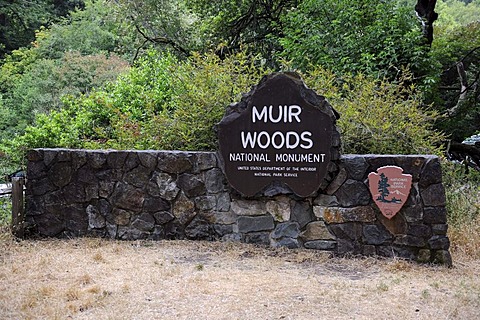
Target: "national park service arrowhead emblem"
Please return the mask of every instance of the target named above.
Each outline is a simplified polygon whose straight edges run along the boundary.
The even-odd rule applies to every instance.
[[[377,169],[377,172],[372,172],[368,175],[369,187],[371,193],[374,201],[384,216],[391,220],[400,210],[407,200],[410,192],[412,181],[412,175],[408,174],[403,174],[403,170],[401,167],[393,166],[385,166]]]

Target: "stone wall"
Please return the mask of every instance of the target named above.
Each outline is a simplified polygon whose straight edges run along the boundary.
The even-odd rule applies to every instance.
[[[26,210],[26,229],[31,237],[71,237],[90,236],[129,240],[140,239],[160,239],[227,240],[269,245],[273,247],[303,248],[325,250],[338,254],[375,255],[451,265],[445,203],[445,195],[442,183],[440,163],[438,157],[421,155],[405,156],[351,155],[342,156],[338,174],[324,191],[311,198],[299,198],[292,194],[280,194],[247,199],[242,197],[228,186],[215,153],[203,152],[131,151],[96,151],[57,149],[34,149],[28,155]],[[367,174],[385,165],[398,165],[414,177],[408,201],[398,214],[390,220],[384,217],[373,202],[367,186]]]

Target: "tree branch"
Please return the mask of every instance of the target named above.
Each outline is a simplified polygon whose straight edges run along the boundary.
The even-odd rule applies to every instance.
[[[134,58],[134,62],[138,56],[140,49],[144,47],[147,42],[157,43],[164,44],[172,46],[175,50],[179,51],[187,56],[191,55],[189,54],[191,53],[171,39],[164,37],[156,37],[154,38],[150,37],[144,32],[141,29],[136,23],[135,26],[136,29],[145,40],[142,44],[137,50]]]

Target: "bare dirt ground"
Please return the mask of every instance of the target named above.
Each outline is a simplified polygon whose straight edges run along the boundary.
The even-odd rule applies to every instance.
[[[480,319],[480,260],[454,253],[454,268],[420,265],[393,259],[363,258],[334,258],[324,253],[306,250],[276,250],[235,243],[190,242],[186,241],[136,242],[123,242],[93,239],[26,241],[17,242],[4,233],[0,238],[0,319],[7,319],[415,319]]]

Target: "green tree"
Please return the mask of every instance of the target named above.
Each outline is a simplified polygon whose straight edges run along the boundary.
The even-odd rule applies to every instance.
[[[417,75],[426,75],[428,68],[428,47],[425,46],[417,19],[413,12],[412,7],[399,4],[397,1],[367,1],[363,0],[347,1],[337,1],[329,0],[323,1],[305,0],[299,6],[288,13],[283,20],[285,25],[284,34],[280,39],[284,50],[280,56],[292,61],[294,66],[306,70],[311,65],[321,65],[338,73],[366,73],[381,77],[395,78],[402,68],[408,67]]]
[[[295,8],[301,1],[297,0],[257,0],[223,1],[219,2],[200,0],[187,1],[189,7],[194,11],[199,18],[196,22],[200,31],[200,35],[204,44],[208,48],[215,49],[220,56],[226,53],[238,50],[242,47],[247,47],[254,52],[260,54],[270,62],[270,64],[274,64],[275,53],[281,50],[277,37],[283,35],[283,27],[282,20],[291,8]]]
[[[467,3],[463,1],[451,0],[438,1],[437,9],[439,14],[436,30],[436,36],[432,45],[431,55],[437,71],[438,84],[428,96],[426,102],[433,102],[437,110],[445,116],[438,123],[437,127],[449,134],[450,138],[459,142],[480,130],[480,92],[479,88],[480,72],[480,23],[479,19],[480,13],[480,1],[476,0]]]
[[[29,45],[35,38],[35,31],[41,26],[46,26],[57,20],[61,17],[68,15],[68,12],[76,7],[83,7],[83,1],[79,0],[9,0],[0,0],[0,59],[12,51]]]
[[[388,183],[388,179],[383,172],[380,175],[380,179],[378,183],[378,188],[379,196],[377,200],[379,200],[382,202],[389,202],[386,198],[390,193],[388,189],[390,186]]]
[[[13,84],[9,91],[3,95],[4,111],[0,118],[0,140],[11,139],[14,135],[22,133],[27,126],[32,124],[37,114],[50,112],[54,110],[60,110],[63,106],[62,97],[66,95],[76,96],[89,93],[93,88],[102,86],[108,82],[114,81],[118,75],[127,69],[128,65],[124,60],[113,54],[108,57],[101,54],[95,55],[83,56],[76,52],[68,52],[60,60],[39,59],[28,66]],[[2,67],[7,69],[8,63]]]

